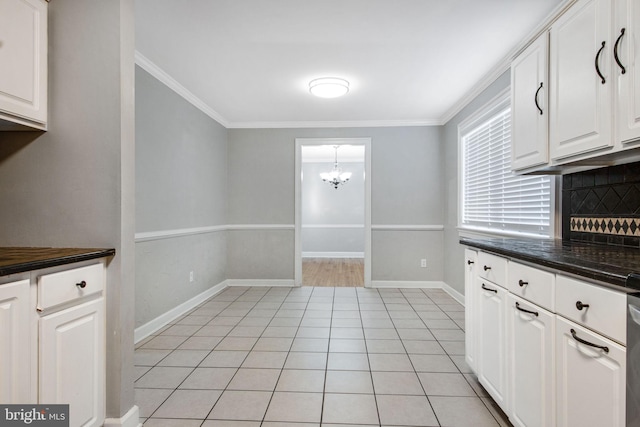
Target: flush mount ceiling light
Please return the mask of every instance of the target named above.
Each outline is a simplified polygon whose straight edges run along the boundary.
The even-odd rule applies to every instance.
[[[336,189],[337,189],[339,185],[344,184],[349,180],[352,174],[351,172],[343,172],[341,168],[338,167],[337,152],[339,146],[334,146],[335,152],[335,160],[333,169],[329,172],[325,173],[319,173],[322,180],[328,183]]]
[[[333,98],[345,95],[349,90],[349,82],[341,78],[329,77],[313,79],[309,84],[309,90],[313,95],[324,98]]]

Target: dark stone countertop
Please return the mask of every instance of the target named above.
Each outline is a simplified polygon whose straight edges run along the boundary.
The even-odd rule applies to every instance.
[[[0,247],[0,276],[4,276],[38,269],[51,267],[115,255],[115,249],[83,248],[54,248],[32,247]]]
[[[464,245],[518,260],[535,264],[612,285],[624,288],[628,291],[640,291],[640,285],[639,274],[640,272],[640,249],[601,245],[581,242],[566,242],[559,239],[551,240],[512,238],[491,238],[483,239],[461,238],[460,243]]]

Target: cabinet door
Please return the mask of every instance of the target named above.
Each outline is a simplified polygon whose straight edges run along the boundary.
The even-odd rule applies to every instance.
[[[636,61],[639,57],[640,41],[640,5],[637,1],[629,0],[616,0],[616,24],[614,28],[615,44],[617,59],[614,59],[614,74],[617,79],[617,127],[619,139],[624,143],[630,142],[640,138],[640,66],[636,65]]]
[[[508,341],[510,394],[509,403],[511,410],[509,419],[516,426],[529,427],[540,426],[555,427],[555,392],[554,315],[547,311],[522,299],[509,295],[508,300]]]
[[[70,426],[101,426],[104,420],[105,354],[104,307],[104,298],[96,299],[44,317],[40,318],[40,367],[39,378],[40,382],[39,401],[44,404],[53,403],[70,404]]]
[[[47,4],[45,0],[0,0],[0,69],[0,118],[44,129],[47,115]]]
[[[29,283],[28,279],[13,283],[0,285],[0,403],[35,403],[30,401],[30,350]]]
[[[475,330],[477,322],[475,314],[476,310],[476,304],[474,280],[475,276],[475,267],[477,264],[477,252],[465,248],[465,359],[468,365],[472,370],[476,371],[476,347],[475,343],[477,331]]]
[[[612,127],[612,113],[613,78],[611,70],[611,0],[580,0],[552,25],[550,33],[550,151],[552,159],[557,160],[613,146]]]
[[[556,316],[557,403],[557,426],[564,427],[605,426],[612,427],[623,427],[625,423],[626,352],[625,348],[589,330],[559,316]],[[595,345],[607,347],[608,351],[581,343],[576,339],[580,339]]]
[[[507,386],[506,333],[506,311],[507,303],[506,298],[507,294],[506,290],[490,282],[477,277],[476,284],[476,289],[478,293],[478,321],[476,330],[478,335],[477,362],[478,368],[477,372],[479,381],[502,409],[508,414],[507,399]]]
[[[513,170],[520,170],[539,165],[546,164],[548,160],[548,128],[549,112],[547,106],[548,76],[548,35],[546,31],[512,62],[511,67],[512,138],[511,166]]]

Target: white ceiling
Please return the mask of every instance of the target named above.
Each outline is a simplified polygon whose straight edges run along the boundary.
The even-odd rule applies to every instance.
[[[442,124],[461,108],[472,91],[491,76],[506,69],[500,66],[564,0],[192,0],[135,0],[137,63],[161,76],[226,127],[297,127]],[[351,84],[351,91],[343,98],[325,99],[313,97],[308,91],[308,81],[322,76],[335,76],[347,79]]]

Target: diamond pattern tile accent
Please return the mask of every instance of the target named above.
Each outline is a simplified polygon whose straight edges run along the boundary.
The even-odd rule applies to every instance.
[[[572,232],[590,233],[607,234],[625,236],[640,236],[640,218],[592,218],[572,217],[570,223]]]
[[[563,220],[563,239],[618,246],[640,247],[640,162],[608,167],[563,176],[562,190],[563,194],[562,212]]]

